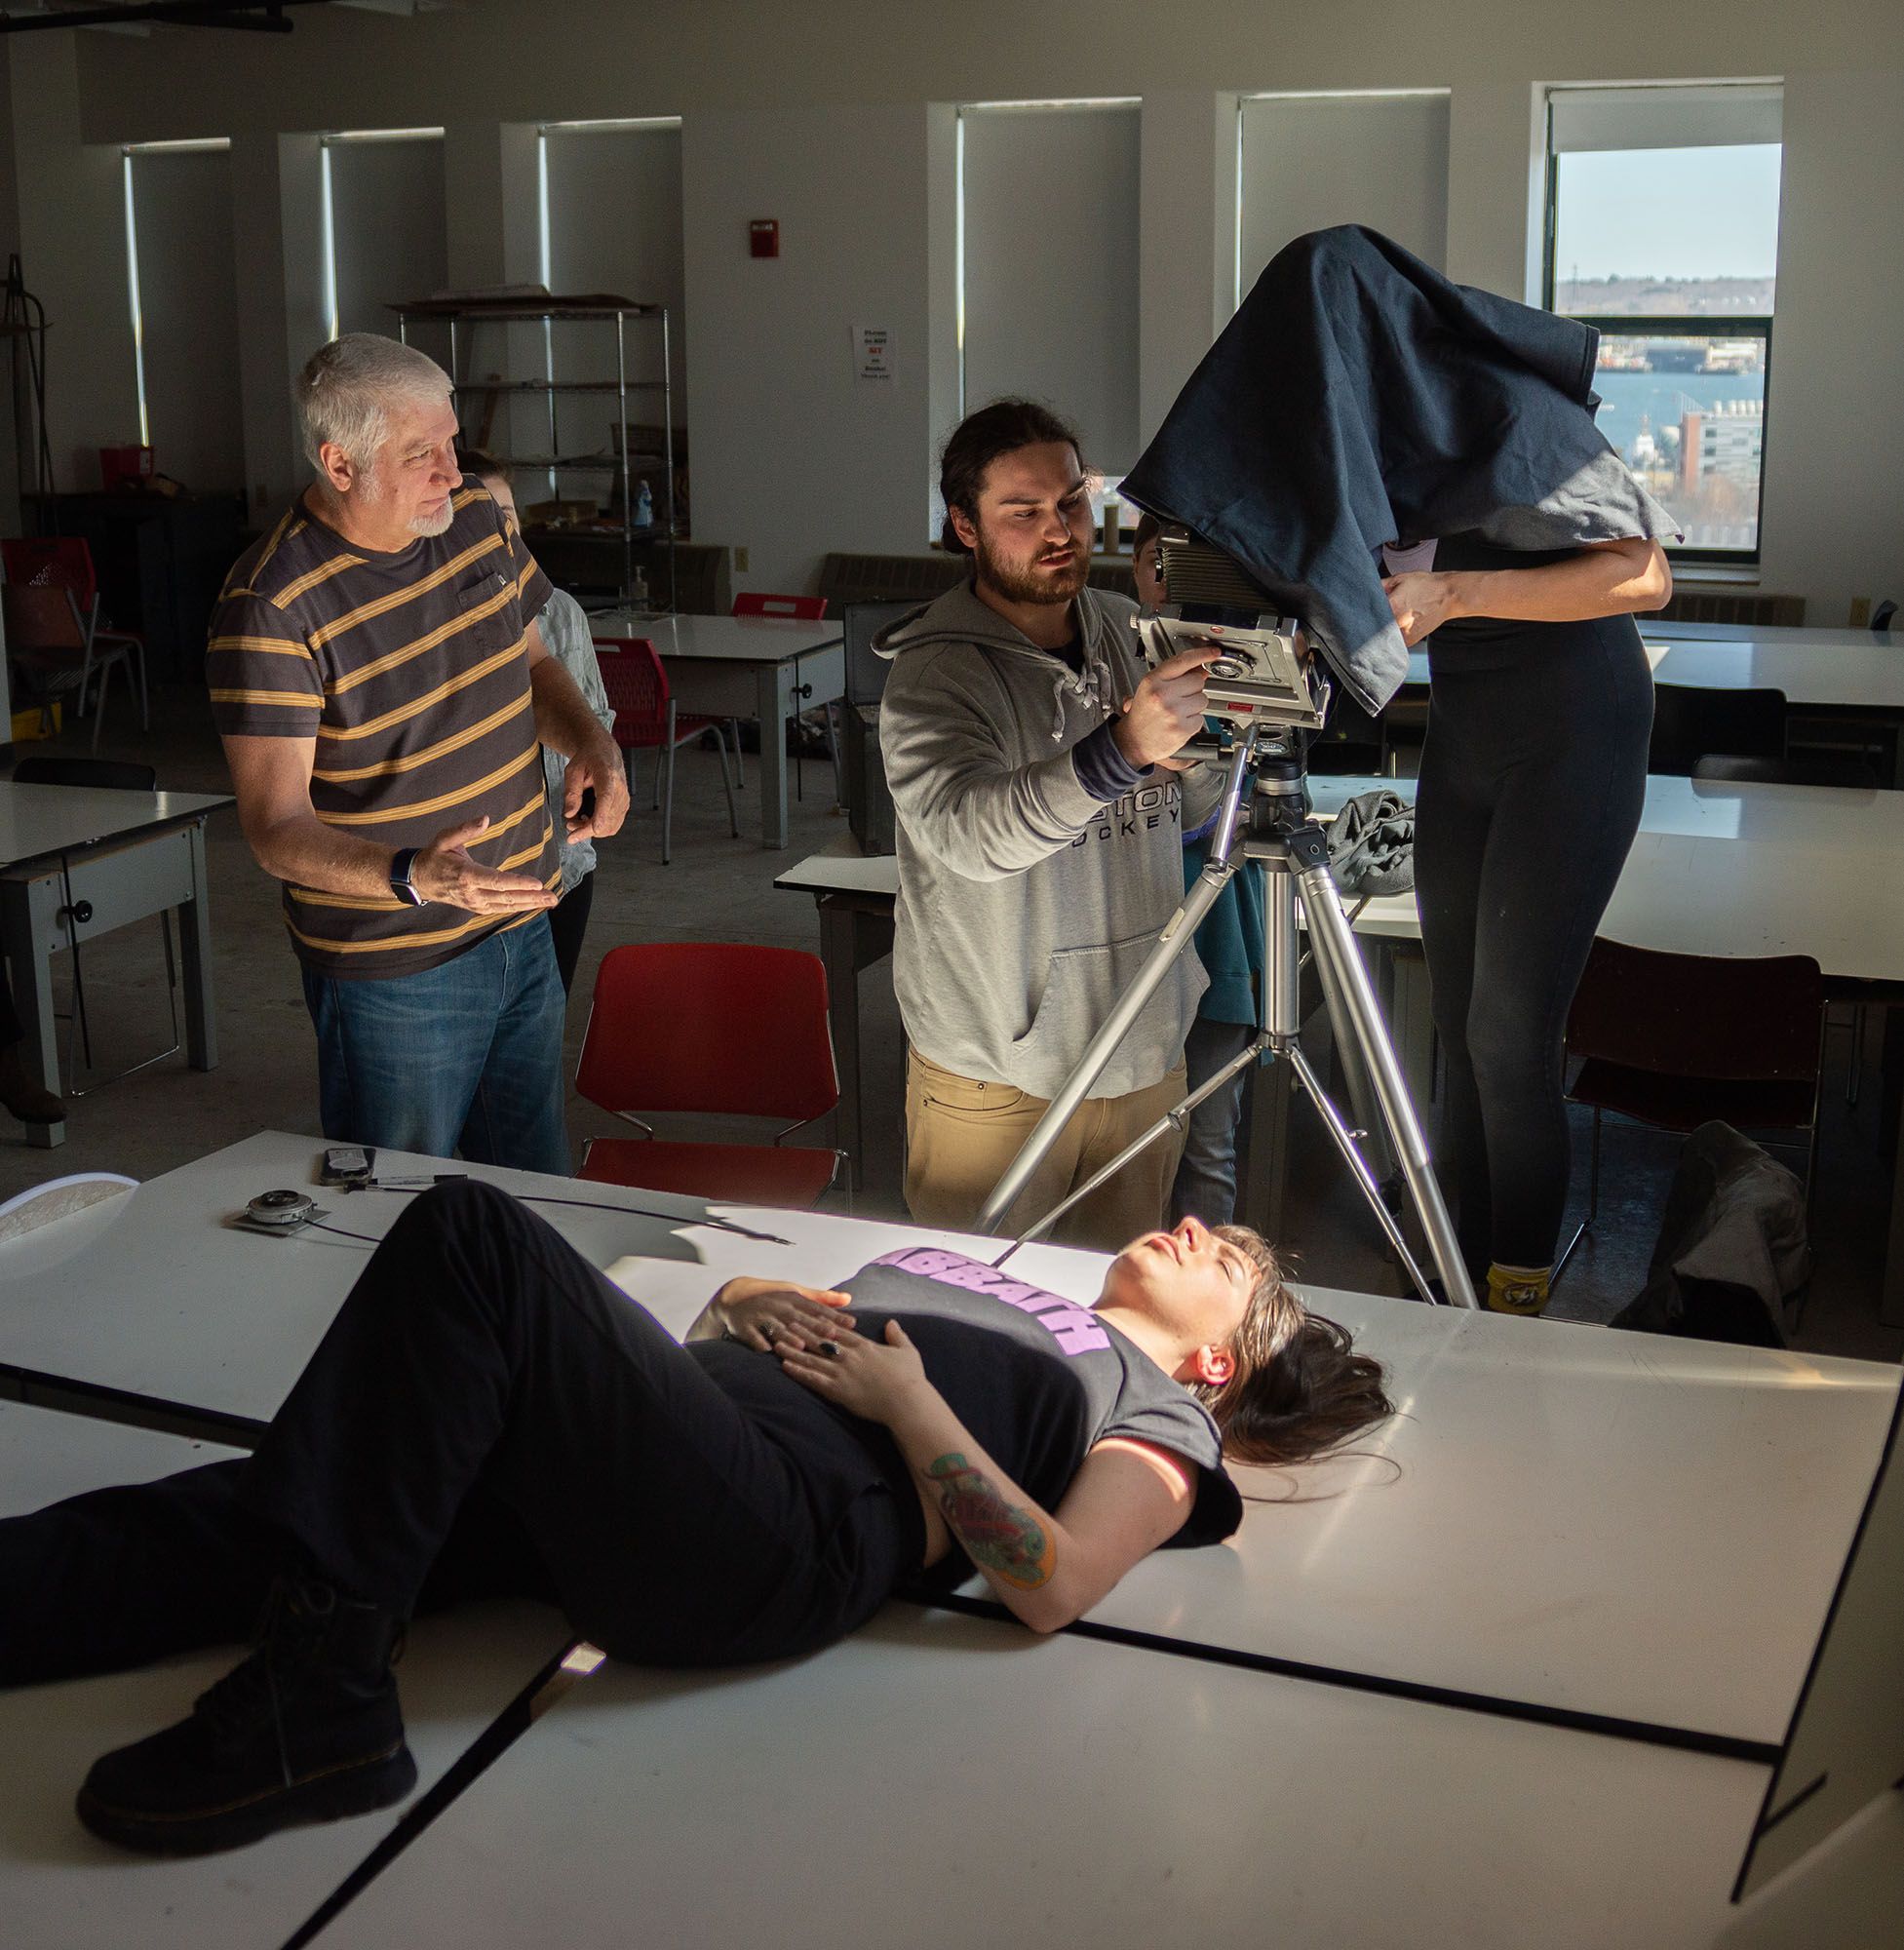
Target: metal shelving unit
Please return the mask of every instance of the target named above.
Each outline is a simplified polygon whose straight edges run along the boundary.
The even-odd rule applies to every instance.
[[[474,300],[427,299],[394,304],[401,339],[408,344],[409,326],[428,322],[448,325],[450,375],[458,390],[546,397],[549,438],[547,453],[502,455],[512,467],[618,474],[621,494],[623,551],[622,601],[633,598],[635,575],[634,482],[646,461],[661,468],[662,494],[656,496],[656,519],[640,538],[666,543],[668,610],[676,604],[675,544],[679,533],[676,505],[669,317],[667,307],[602,294],[566,298]],[[541,325],[547,333],[560,323],[610,323],[614,325],[616,376],[613,380],[477,379],[460,371],[463,350],[458,332],[479,325]],[[592,394],[616,397],[618,438],[608,450],[563,454],[557,406],[563,394]],[[630,396],[657,395],[660,406],[661,452],[631,453],[628,429]],[[658,381],[628,378],[627,333],[631,326],[659,328],[663,375]],[[659,518],[665,495],[666,521]]]

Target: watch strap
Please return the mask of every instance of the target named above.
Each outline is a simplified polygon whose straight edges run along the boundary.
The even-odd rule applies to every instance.
[[[417,856],[422,849],[415,847],[398,849],[393,857],[389,877],[390,889],[397,898],[410,905],[420,906],[425,904],[424,898],[414,885],[411,878]]]

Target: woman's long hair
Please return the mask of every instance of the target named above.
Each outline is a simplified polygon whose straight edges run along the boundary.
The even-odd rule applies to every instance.
[[[1239,1462],[1273,1465],[1294,1463],[1327,1455],[1394,1412],[1383,1385],[1383,1369],[1373,1357],[1354,1351],[1350,1335],[1337,1323],[1307,1311],[1288,1289],[1273,1249],[1252,1228],[1226,1225],[1213,1228],[1218,1236],[1241,1248],[1259,1268],[1258,1283],[1244,1319],[1227,1345],[1236,1366],[1227,1382],[1191,1385],[1218,1424],[1225,1454]]]

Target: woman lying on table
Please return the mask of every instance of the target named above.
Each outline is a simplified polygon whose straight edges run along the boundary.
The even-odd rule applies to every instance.
[[[834,1643],[918,1577],[944,1590],[976,1569],[1014,1615],[1039,1632],[1072,1621],[1158,1545],[1215,1543],[1237,1529],[1242,1508],[1222,1458],[1284,1463],[1326,1452],[1389,1412],[1379,1366],[1293,1298],[1257,1234],[1196,1222],[1135,1241],[1110,1267],[1093,1310],[946,1249],[912,1246],[873,1264],[836,1294],[744,1277],[722,1287],[681,1346],[537,1218],[495,1189],[468,1181],[428,1191],[391,1228],[253,1455],[143,1486],[101,1490],[0,1525],[0,1685],[107,1669],[243,1636],[265,1612],[258,1648],[174,1727],[97,1761],[79,1795],[80,1817],[101,1837],[141,1852],[191,1852],[232,1847],[291,1823],[367,1811],[401,1799],[415,1781],[390,1663],[410,1613],[479,1595],[542,1595],[610,1655],[641,1662],[712,1665],[789,1658]]]

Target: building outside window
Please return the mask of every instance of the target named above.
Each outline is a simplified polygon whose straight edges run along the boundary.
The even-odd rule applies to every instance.
[[[1633,469],[1675,515],[1687,536],[1676,558],[1744,564],[1758,561],[1764,455],[1769,420],[1781,143],[1779,87],[1769,82],[1555,89],[1549,93],[1545,303],[1598,327],[1603,334],[1595,389],[1601,395],[1600,425]]]

